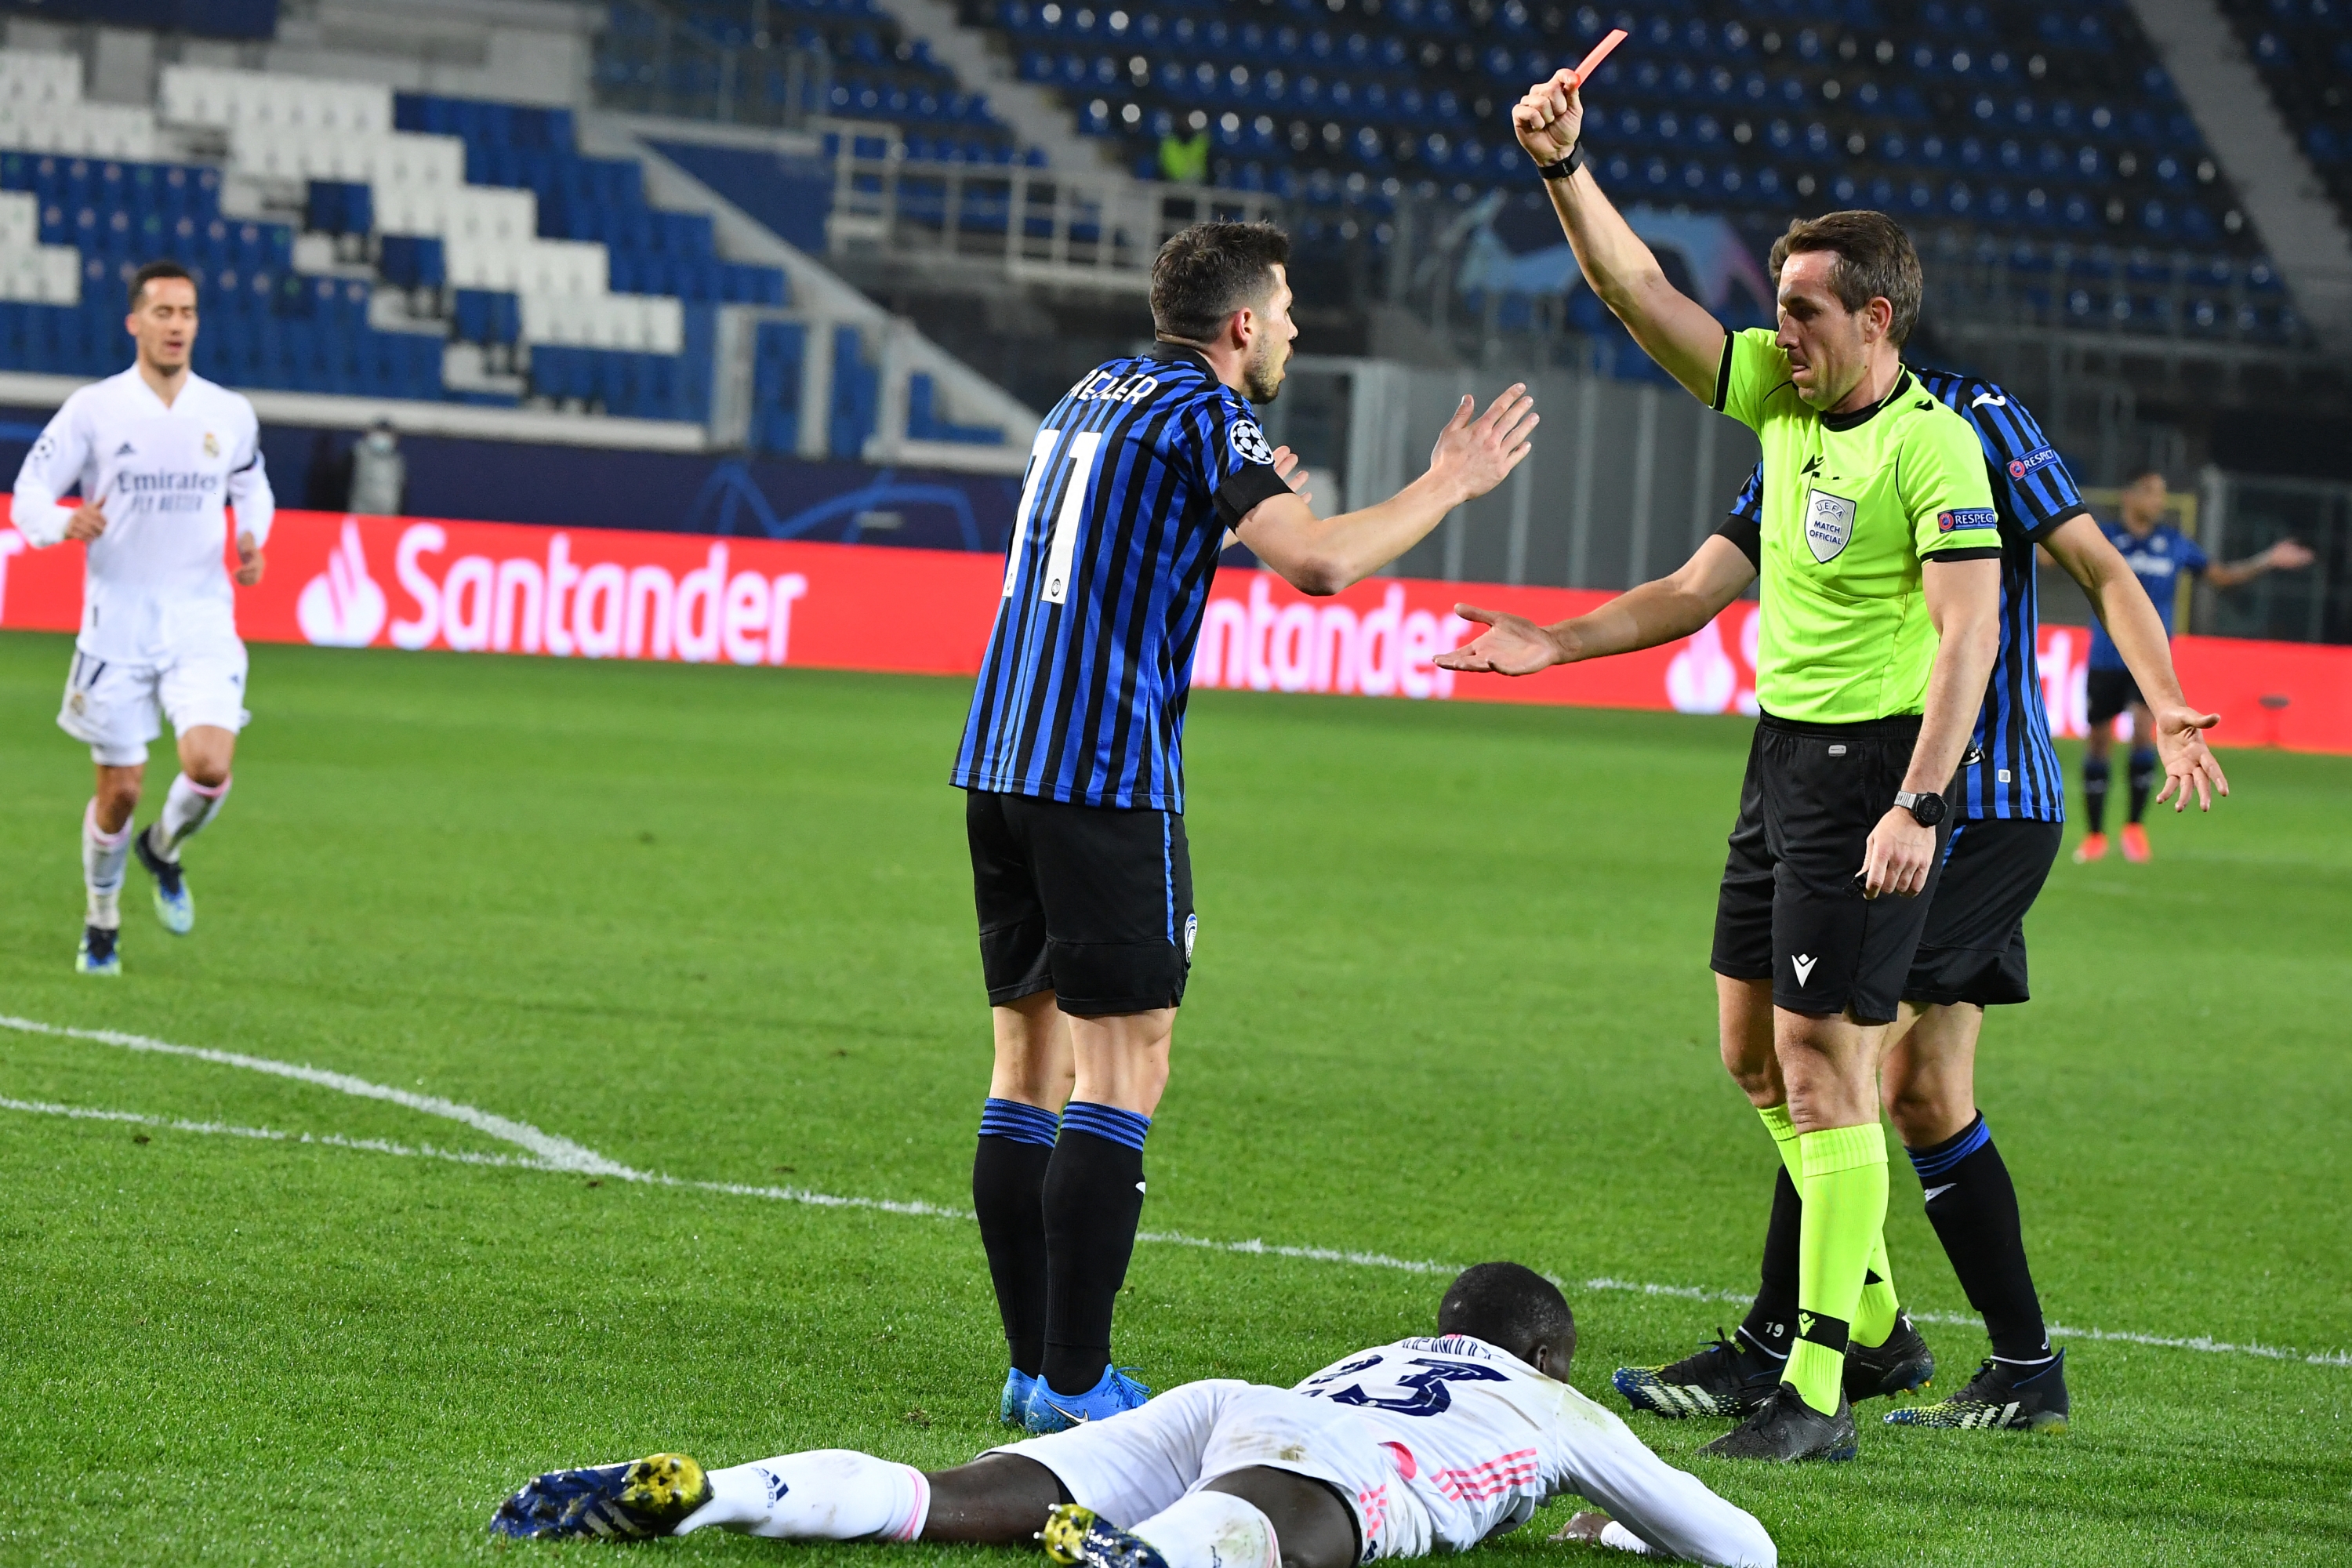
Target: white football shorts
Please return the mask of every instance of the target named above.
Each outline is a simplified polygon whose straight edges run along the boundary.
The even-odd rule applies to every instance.
[[[110,766],[132,766],[147,761],[148,743],[160,736],[162,718],[168,717],[175,734],[206,725],[240,732],[251,717],[243,705],[248,661],[242,641],[232,638],[161,664],[124,664],[75,652],[58,722],[67,733],[89,745],[94,763]]]
[[[1307,1476],[1331,1485],[1354,1512],[1363,1561],[1427,1555],[1433,1536],[1427,1513],[1399,1479],[1389,1454],[1361,1422],[1328,1400],[1235,1380],[1208,1380],[1174,1388],[1132,1411],[995,1449],[1037,1461],[1054,1473],[1076,1501],[1125,1529],[1151,1517],[1207,1483],[1238,1470],[1264,1467]]]

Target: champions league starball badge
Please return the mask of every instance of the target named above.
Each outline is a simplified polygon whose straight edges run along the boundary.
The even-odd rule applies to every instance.
[[[1236,423],[1230,431],[1230,443],[1235,455],[1247,462],[1261,465],[1272,465],[1276,459],[1274,450],[1265,438],[1259,426],[1254,421],[1244,420]]]

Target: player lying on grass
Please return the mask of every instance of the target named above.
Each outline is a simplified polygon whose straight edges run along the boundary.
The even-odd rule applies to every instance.
[[[2195,792],[2202,807],[2229,786],[2201,734],[2215,721],[2183,701],[2160,620],[2134,573],[2088,513],[2066,468],[2026,408],[1994,383],[1925,369],[1919,383],[1977,428],[1995,496],[2002,550],[2001,644],[1957,790],[1955,836],[1889,1037],[1880,1089],[1927,1194],[1927,1210],[1969,1300],[1984,1318],[1993,1354],[1956,1397],[1890,1414],[1890,1424],[1981,1428],[2063,1426],[2070,1409],[2062,1355],[2052,1354],[2027,1261],[2014,1186],[1976,1103],[1972,1068],[1985,1007],[2029,999],[2023,921],[2057,854],[2063,817],[2063,784],[2047,721],[2037,666],[2036,546],[2045,549],[2080,583],[2126,661],[2156,696],[2156,729],[2176,810]],[[1740,1330],[1671,1366],[1620,1368],[1615,1385],[1635,1405],[1665,1416],[1751,1415],[1775,1390],[1789,1353],[1798,1309],[1800,1201],[1784,1090],[1772,1048],[1769,985],[1761,980],[1723,988],[1724,1062],[1783,1149],[1758,1295]],[[1719,529],[1675,575],[1634,588],[1591,613],[1549,626],[1465,605],[1459,612],[1490,628],[1441,664],[1513,675],[1660,645],[1697,631],[1756,581],[1761,521],[1760,467]],[[1845,1366],[1844,1391],[1855,1402],[1922,1385],[1935,1366],[1923,1340],[1898,1311],[1880,1339],[1857,1325]],[[1891,1271],[1881,1278],[1885,1300],[1895,1300]]]
[[[184,267],[164,261],[142,267],[132,279],[126,327],[136,350],[132,367],[71,395],[28,453],[15,484],[13,522],[35,548],[73,540],[86,543],[85,608],[58,724],[91,749],[96,785],[81,827],[87,912],[76,968],[92,975],[119,975],[120,890],[131,853],[155,879],[156,911],[168,931],[184,935],[194,918],[179,857],[185,842],[216,816],[226,795],[237,735],[244,723],[247,654],[236,631],[234,595],[224,562],[229,504],[236,510],[237,584],[258,583],[275,506],[257,444],[257,418],[248,400],[194,374],[190,362],[198,325],[196,286]],[[134,837],[131,824],[160,710],[173,723],[181,766],[156,820]]]
[[[1426,471],[1391,499],[1325,519],[1287,481],[1295,460],[1268,444],[1249,406],[1277,395],[1295,337],[1286,237],[1268,224],[1206,223],[1171,236],[1154,260],[1150,297],[1155,345],[1097,365],[1055,405],[1035,437],[1013,531],[998,610],[950,780],[962,789],[994,1059],[973,1160],[972,1199],[1009,1348],[1000,1418],[1040,1433],[1135,1406],[1150,1391],[1110,1363],[1114,1312],[1145,1200],[1143,1147],[1167,1080],[1174,1021],[1189,976],[1196,931],[1185,824],[1182,731],[1190,671],[1222,541],[1231,529],[1267,568],[1309,595],[1333,594],[1395,560],[1463,502],[1494,489],[1525,457],[1537,419],[1523,386],[1508,387],[1477,417],[1467,397],[1437,437]]]
[[[1731,332],[1676,288],[1602,193],[1579,143],[1584,112],[1572,72],[1532,87],[1513,110],[1515,132],[1538,168],[1586,280],[1653,358],[1693,395],[1755,429],[1764,453],[1757,694],[1760,709],[1719,896],[1711,963],[1722,1012],[1745,1011],[1753,986],[1770,984],[1771,1035],[1801,1187],[1798,1330],[1776,1394],[1708,1452],[1763,1459],[1852,1458],[1857,1444],[1843,1366],[1849,1343],[1883,1342],[1897,1321],[1881,1237],[1888,1187],[1878,1100],[1879,1063],[1948,845],[1948,804],[1999,648],[2000,547],[1980,448],[1967,423],[1920,386],[1900,361],[1925,288],[1910,238],[1885,214],[1850,210],[1792,222],[1770,252],[1778,329]]]
[[[1525,1523],[1547,1500],[1573,1492],[1614,1515],[1578,1514],[1566,1533],[1635,1551],[1717,1564],[1773,1568],[1777,1548],[1758,1521],[1648,1451],[1619,1420],[1566,1384],[1577,1334],[1569,1305],[1551,1283],[1516,1263],[1469,1268],[1450,1285],[1437,1310],[1437,1335],[1364,1349],[1287,1390],[1223,1379],[1184,1384],[1134,1410],[992,1450],[963,1467],[931,1473],[848,1450],[817,1450],[708,1472],[677,1455],[540,1476],[498,1507],[491,1531],[518,1537],[661,1536],[715,1527],[768,1538],[1025,1544],[1041,1535],[1053,1560],[1070,1568],[1328,1568],[1467,1549]]]

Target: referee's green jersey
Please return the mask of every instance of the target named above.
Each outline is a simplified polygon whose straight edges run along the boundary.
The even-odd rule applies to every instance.
[[[1843,724],[1921,712],[1937,640],[1922,593],[1923,560],[1999,556],[1999,525],[1980,442],[1969,423],[1904,372],[1885,401],[1844,416],[1820,415],[1800,399],[1772,329],[1752,329],[1727,335],[1713,406],[1755,429],[1762,446],[1763,479],[1757,696],[1761,710],[1784,720]]]

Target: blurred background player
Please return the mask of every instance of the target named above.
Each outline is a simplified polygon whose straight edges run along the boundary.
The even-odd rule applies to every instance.
[[[1676,287],[1601,190],[1578,142],[1584,112],[1572,70],[1533,86],[1514,109],[1514,132],[1538,170],[1586,280],[1651,357],[1693,395],[1755,429],[1764,452],[1757,724],[1720,891],[1712,957],[1726,1060],[1769,1043],[1784,1092],[1757,1108],[1801,1194],[1797,1328],[1779,1385],[1742,1425],[1707,1447],[1712,1455],[1779,1461],[1853,1458],[1857,1438],[1844,1379],[1848,1344],[1882,1345],[1901,1325],[1882,1240],[1888,1180],[1878,1097],[1879,1066],[1948,842],[1949,803],[2000,643],[1999,523],[1974,431],[1908,374],[1899,359],[1924,293],[1920,265],[1908,236],[1885,214],[1853,211],[1792,222],[1769,256],[1780,328],[1731,332]]]
[[[2093,627],[2087,663],[2087,740],[2083,767],[2086,833],[2073,857],[2078,864],[2102,859],[2109,848],[2104,825],[2111,777],[2109,752],[2115,719],[2128,711],[2132,727],[2127,776],[2129,816],[2121,834],[2122,852],[2128,862],[2146,862],[2151,856],[2143,821],[2157,768],[2158,752],[2149,743],[2151,714],[2142,689],[2103,621]],[[2151,470],[2131,481],[2120,497],[2120,521],[2101,525],[2106,537],[2142,584],[2169,637],[2182,574],[2201,575],[2216,589],[2232,588],[2271,571],[2305,568],[2315,560],[2312,552],[2290,537],[2237,563],[2212,563],[2198,544],[2165,520],[2168,489],[2163,474]]]
[[[918,1541],[1024,1546],[1041,1536],[1052,1561],[1065,1568],[1347,1568],[1367,1562],[1461,1552],[1521,1527],[1552,1496],[1573,1491],[1615,1517],[1581,1512],[1562,1534],[1697,1563],[1772,1568],[1778,1550],[1758,1521],[1648,1451],[1619,1419],[1568,1385],[1577,1328],[1559,1289],[1521,1265],[1494,1262],[1465,1269],[1441,1300],[1435,1335],[1364,1349],[1286,1390],[1225,1379],[1190,1384],[1132,1413],[996,1449],[954,1469],[929,1472],[845,1449],[800,1453],[709,1472],[680,1455],[541,1475],[499,1506],[490,1529],[514,1537],[663,1536],[713,1527],[771,1539]]]
[[[1111,1325],[1144,1200],[1141,1151],[1168,1077],[1171,1035],[1195,945],[1181,750],[1187,681],[1222,540],[1232,529],[1267,567],[1307,594],[1334,594],[1399,557],[1459,505],[1497,486],[1527,454],[1536,418],[1522,386],[1508,388],[1475,420],[1467,396],[1438,438],[1427,472],[1387,502],[1325,520],[1286,482],[1296,459],[1269,447],[1249,407],[1276,395],[1294,340],[1286,237],[1269,225],[1202,224],[1171,237],[1156,259],[1150,299],[1158,343],[1091,370],[1056,404],[1035,437],[1014,521],[999,609],[950,779],[964,789],[984,980],[992,1009],[995,1059],[973,1166],[974,1202],[1011,1354],[1000,1417],[1044,1432],[1132,1408],[1150,1392],[1110,1364]]]
[[[72,394],[30,450],[15,484],[13,522],[38,548],[71,539],[87,544],[83,615],[58,725],[91,749],[97,783],[82,825],[87,909],[77,968],[87,974],[119,974],[120,893],[130,853],[154,877],[156,911],[167,931],[184,935],[194,924],[194,903],[179,862],[183,845],[216,816],[229,790],[236,739],[243,725],[247,655],[236,632],[234,595],[225,563],[228,505],[236,509],[237,584],[258,584],[275,506],[257,442],[257,418],[248,400],[193,373],[189,362],[198,328],[197,291],[189,272],[173,262],[152,262],[133,276],[126,327],[137,348],[133,367]],[[159,710],[173,725],[181,765],[156,820],[134,837],[131,821],[142,792],[148,742],[159,735]]]
[[[1990,1341],[1992,1355],[1953,1397],[1891,1414],[1893,1423],[1979,1429],[2062,1426],[2071,1409],[2062,1356],[2052,1353],[2027,1260],[2015,1188],[1977,1103],[1972,1069],[1985,1008],[2030,999],[2023,924],[2060,847],[2064,791],[2039,681],[2036,547],[2048,551],[2078,582],[2156,703],[2155,729],[2171,793],[2209,802],[2228,784],[2201,735],[2217,716],[2198,714],[2181,700],[2163,625],[2134,574],[2091,516],[2065,465],[2027,408],[1995,383],[1939,371],[1916,370],[1919,384],[1976,427],[1999,513],[2002,556],[2000,645],[1953,804],[1958,823],[1882,1066],[1881,1094],[1925,1190],[1927,1214]],[[1758,468],[1720,528],[1680,570],[1550,628],[1466,605],[1459,612],[1493,628],[1440,663],[1513,675],[1660,645],[1696,631],[1755,582],[1760,560],[1762,469]],[[1784,1165],[1778,1173],[1759,1291],[1740,1329],[1671,1365],[1619,1368],[1614,1384],[1633,1405],[1666,1417],[1748,1415],[1770,1395],[1781,1374],[1798,1314],[1800,1194]],[[1843,1387],[1854,1403],[1920,1386],[1935,1368],[1924,1339],[1900,1312],[1884,1342],[1849,1345]],[[1769,995],[1755,997],[1744,1039],[1725,1032],[1726,1065],[1779,1136],[1788,1117],[1769,1031]]]

